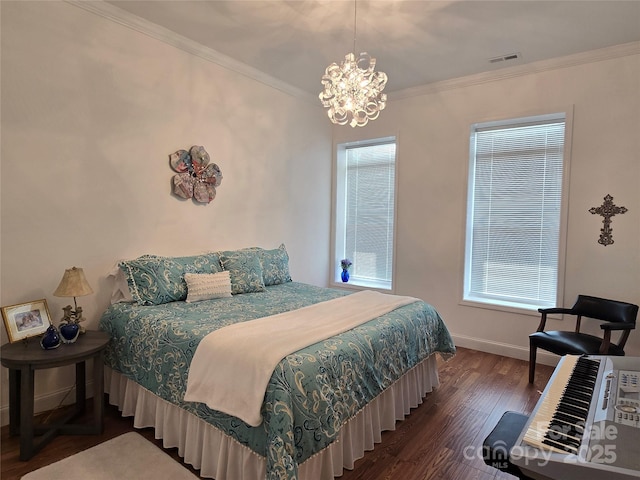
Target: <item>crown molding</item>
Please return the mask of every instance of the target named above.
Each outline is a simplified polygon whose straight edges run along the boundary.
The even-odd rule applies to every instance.
[[[165,43],[259,82],[291,96],[320,106],[316,96],[302,90],[201,44],[123,10],[116,6],[103,1],[64,0],[68,3],[127,27]],[[580,65],[628,56],[640,54],[640,41],[628,43],[555,58],[442,81],[390,92],[388,101],[394,101],[448,90],[461,88]]]
[[[640,42],[631,42],[629,43],[598,49],[580,53],[501,69],[433,83],[397,91],[389,94],[389,101],[404,99],[416,96],[435,93],[441,91],[467,87],[497,81],[580,65],[640,54]]]
[[[293,97],[298,98],[318,104],[317,97],[234,59],[219,52],[187,38],[156,24],[141,18],[107,2],[102,1],[66,0],[67,3],[80,8],[146,35],[162,42],[216,64],[278,90]]]

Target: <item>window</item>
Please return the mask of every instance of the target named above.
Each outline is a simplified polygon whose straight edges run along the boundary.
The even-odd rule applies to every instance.
[[[386,138],[373,141],[342,144],[337,147],[334,217],[335,227],[333,272],[335,282],[340,282],[340,260],[347,257],[354,263],[350,269],[349,284],[391,290],[393,278],[395,195],[395,168],[396,146],[395,138]]]
[[[464,300],[494,305],[532,310],[556,305],[561,291],[564,253],[563,198],[563,174],[569,155],[565,153],[565,128],[567,113],[474,125],[471,132],[464,279]]]

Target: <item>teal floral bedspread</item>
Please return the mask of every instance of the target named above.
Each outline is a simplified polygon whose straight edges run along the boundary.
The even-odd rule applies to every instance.
[[[203,404],[183,401],[190,362],[201,339],[212,331],[230,324],[284,312],[341,296],[348,292],[317,287],[296,282],[266,287],[266,291],[194,303],[180,301],[152,306],[121,303],[110,306],[101,318],[100,328],[113,336],[105,355],[105,362],[109,367],[133,380],[158,396],[200,417],[266,459],[268,479],[296,479],[298,465],[334,441],[342,425],[407,371],[436,351],[446,355],[455,354],[455,347],[446,326],[433,307],[423,302],[417,302],[404,306],[352,330],[310,346],[284,358],[276,368],[268,385],[262,410],[263,422],[259,427],[251,427],[237,418],[210,409]]]

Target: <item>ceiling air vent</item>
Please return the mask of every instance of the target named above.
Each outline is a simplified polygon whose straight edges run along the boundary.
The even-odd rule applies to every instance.
[[[518,53],[513,53],[509,54],[492,58],[489,59],[489,63],[496,63],[515,60],[520,58],[520,54]]]

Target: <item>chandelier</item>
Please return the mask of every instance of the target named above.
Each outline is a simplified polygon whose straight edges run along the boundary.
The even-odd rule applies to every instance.
[[[347,54],[339,66],[335,61],[327,67],[321,81],[324,88],[319,97],[324,107],[328,108],[327,113],[331,121],[335,124],[344,125],[348,123],[353,127],[366,125],[369,121],[377,118],[386,105],[387,95],[382,93],[387,81],[387,75],[382,72],[375,72],[376,59],[364,52],[357,57],[352,53]],[[356,51],[356,8],[354,0],[354,52]]]

